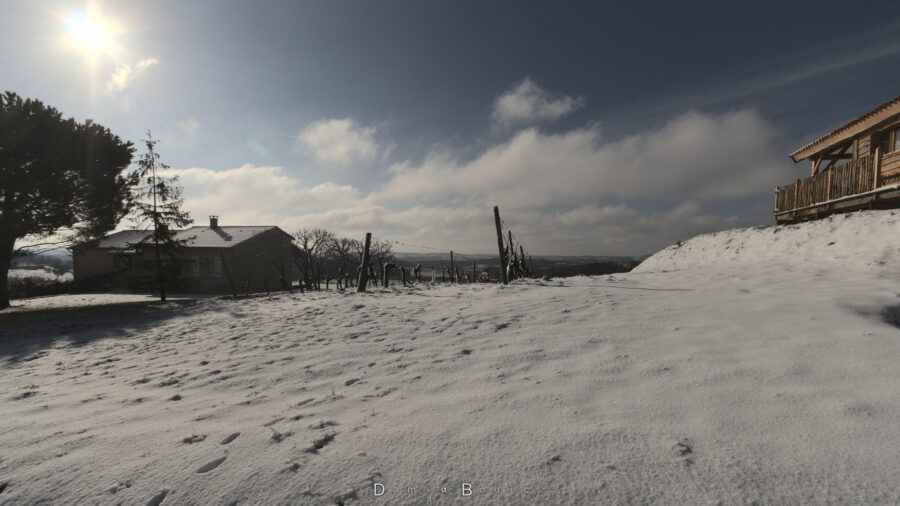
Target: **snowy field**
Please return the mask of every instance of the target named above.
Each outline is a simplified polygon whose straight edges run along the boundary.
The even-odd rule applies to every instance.
[[[364,293],[281,294],[237,301],[213,299],[36,310],[0,314],[0,503],[9,504],[582,504],[897,503],[900,499],[900,212],[863,212],[801,225],[728,231],[699,237],[657,253],[633,273],[492,285],[391,287]]]

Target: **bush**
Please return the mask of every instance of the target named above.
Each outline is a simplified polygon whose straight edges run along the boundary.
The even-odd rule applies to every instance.
[[[20,278],[8,278],[8,287],[10,299],[18,299],[32,297],[71,293],[73,285],[72,281],[66,282],[53,282],[49,283],[44,279],[37,277],[24,277]]]

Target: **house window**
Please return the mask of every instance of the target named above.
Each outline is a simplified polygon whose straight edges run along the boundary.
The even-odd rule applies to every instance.
[[[195,277],[199,276],[199,272],[198,259],[197,257],[191,257],[186,259],[185,264],[185,270],[188,276]]]
[[[212,276],[213,267],[212,264],[212,259],[208,257],[200,257],[200,263],[199,267],[201,276]]]
[[[900,150],[900,127],[895,127],[895,128],[881,132],[881,143],[880,141],[881,151],[884,153]]]
[[[222,268],[221,259],[217,257],[199,257],[199,276],[210,277],[222,277]]]

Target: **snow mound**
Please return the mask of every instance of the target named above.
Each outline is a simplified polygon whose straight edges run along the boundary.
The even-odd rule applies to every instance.
[[[823,219],[797,224],[735,229],[700,235],[657,252],[635,268],[633,272],[653,272],[681,270],[702,267],[719,267],[731,265],[762,264],[783,264],[801,267],[818,267],[837,266],[854,269],[893,268],[900,266],[900,212],[893,210],[880,211],[862,211],[854,213],[833,215]]]

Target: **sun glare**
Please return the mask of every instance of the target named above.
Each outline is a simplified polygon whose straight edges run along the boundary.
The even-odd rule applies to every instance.
[[[65,28],[68,33],[73,36],[75,40],[82,44],[90,50],[95,51],[107,44],[108,30],[96,22],[96,20],[88,18],[84,13],[78,12],[73,12],[67,18],[65,24]]]

